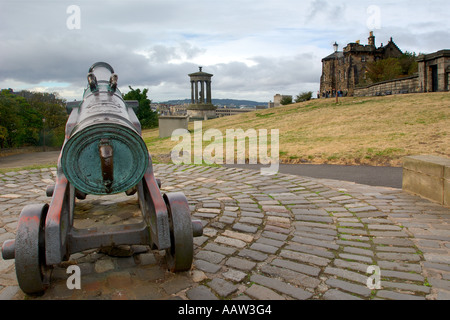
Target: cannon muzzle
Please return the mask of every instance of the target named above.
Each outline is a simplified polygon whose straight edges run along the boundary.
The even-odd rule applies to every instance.
[[[132,106],[124,102],[121,94],[117,87],[117,76],[109,64],[102,62],[94,64],[89,70],[88,77],[88,85],[85,91],[82,104],[71,106],[69,119],[66,129],[66,139],[61,156],[61,164],[63,171],[67,178],[75,187],[79,191],[86,194],[103,195],[125,192],[133,188],[142,180],[149,165],[150,159],[147,148],[141,136],[141,128]]]

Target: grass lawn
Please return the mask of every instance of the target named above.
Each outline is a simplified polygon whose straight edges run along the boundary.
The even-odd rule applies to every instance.
[[[203,130],[218,129],[225,137],[227,129],[256,129],[278,129],[280,133],[280,159],[282,163],[345,164],[402,166],[402,157],[409,155],[428,154],[450,157],[450,93],[426,93],[379,97],[341,98],[337,106],[334,99],[320,99],[272,109],[261,110],[239,115],[206,121],[202,122]],[[143,131],[143,137],[153,158],[158,162],[170,162],[169,154],[178,141],[171,141],[171,138],[160,139],[158,129]],[[190,122],[189,129],[193,133],[194,124]],[[211,142],[203,142],[203,148],[207,147]]]

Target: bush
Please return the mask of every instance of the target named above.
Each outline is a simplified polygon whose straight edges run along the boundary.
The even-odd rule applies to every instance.
[[[308,91],[310,92],[305,92],[298,94],[295,101],[296,103],[303,102],[311,100],[313,93],[312,91]]]
[[[293,103],[293,99],[292,96],[283,96],[281,102],[280,101],[281,105],[288,105]]]

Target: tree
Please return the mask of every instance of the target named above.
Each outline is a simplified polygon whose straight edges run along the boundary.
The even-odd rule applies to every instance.
[[[401,56],[398,59],[402,69],[402,74],[406,76],[407,75],[413,75],[413,74],[418,72],[418,67],[417,56],[415,53],[411,53],[407,51]]]
[[[32,109],[35,110],[38,115],[35,119],[35,125],[34,127],[43,129],[38,131],[38,135],[39,145],[43,144],[44,138],[43,136],[45,128],[45,136],[46,145],[53,146],[59,146],[63,144],[65,137],[65,127],[68,117],[65,107],[66,101],[62,99],[59,99],[56,93],[43,93],[23,91],[19,95],[26,97]]]
[[[130,91],[127,94],[123,95],[124,100],[136,100],[140,103],[136,114],[140,122],[143,129],[149,129],[153,128],[158,127],[158,117],[157,113],[151,110],[151,100],[147,98],[148,89],[144,89],[141,93],[141,89],[133,89],[130,85],[129,87]]]
[[[2,126],[0,126],[0,148],[3,148],[4,146],[4,142],[6,139],[8,135],[8,132],[6,128]]]
[[[367,64],[367,75],[372,82],[374,83],[382,81],[393,80],[391,79],[399,78],[402,74],[402,67],[398,58],[388,58],[386,59],[378,60]]]
[[[11,148],[23,146],[23,141],[20,141],[27,135],[23,132],[26,128],[26,122],[23,118],[24,116],[23,111],[21,115],[21,109],[27,108],[27,103],[25,98],[16,96],[11,90],[2,90],[0,94],[0,127],[2,127],[2,138],[0,142],[0,146],[3,148]]]
[[[280,103],[282,104],[280,105],[288,105],[293,103],[293,97],[288,95],[284,95],[286,96],[283,96]]]
[[[313,93],[312,91],[308,91],[310,92],[306,92],[300,93],[300,94],[296,96],[295,102],[297,103],[311,100]]]
[[[374,83],[395,79],[412,75],[418,71],[418,65],[415,53],[405,52],[403,55],[397,58],[389,58],[376,61],[367,64],[367,71],[366,76]]]
[[[2,90],[0,93],[0,148],[14,148],[26,146],[35,146],[42,145],[43,140],[44,126],[45,124],[46,141],[46,145],[58,147],[62,145],[65,137],[65,124],[67,120],[67,115],[65,109],[65,101],[59,98],[54,94],[23,91],[15,94],[12,90]],[[43,118],[47,119],[44,124]]]

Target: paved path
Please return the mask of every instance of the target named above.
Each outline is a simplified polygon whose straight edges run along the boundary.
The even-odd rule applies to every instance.
[[[174,275],[166,270],[164,252],[152,251],[144,246],[123,247],[112,252],[94,250],[72,255],[70,262],[54,268],[50,287],[43,296],[25,298],[40,300],[71,299],[185,299],[189,300],[240,299],[264,300],[287,299],[291,300],[320,299],[450,299],[450,210],[397,189],[361,185],[333,180],[325,180],[282,174],[273,177],[261,176],[259,172],[234,168],[217,168],[189,166],[155,165],[156,176],[162,180],[164,192],[182,191],[188,197],[193,216],[204,223],[204,236],[195,239],[195,256],[192,271]],[[25,204],[49,202],[44,190],[55,179],[55,168],[0,174],[0,243],[14,237],[19,213]],[[138,219],[137,199],[120,196],[97,198],[91,196],[77,203],[75,227],[86,228],[106,224],[131,223]],[[24,295],[17,285],[13,261],[0,259],[0,299],[25,299]],[[81,290],[68,290],[66,283],[68,276],[65,269],[71,263],[81,267]],[[367,287],[368,267],[376,264],[381,270],[381,290],[371,290]]]
[[[326,179],[331,179],[354,182],[374,186],[381,186],[395,188],[402,188],[402,168],[394,167],[355,166],[335,165],[321,164],[323,165],[303,164],[294,165],[288,164],[279,164],[279,172],[282,173],[308,177]],[[60,151],[50,151],[46,152],[24,153],[4,157],[0,157],[0,169],[19,168],[28,167],[31,165],[56,165]],[[226,167],[230,167],[255,170],[260,170],[263,165],[238,165],[223,165]]]
[[[24,153],[12,155],[4,157],[0,157],[0,169],[19,168],[28,167],[32,165],[56,165],[58,158],[60,154],[60,151],[50,151],[46,152],[42,152]]]
[[[402,188],[403,169],[400,167],[386,167],[364,166],[356,166],[334,165],[323,164],[319,165],[307,164],[279,164],[279,173],[297,175],[307,177],[345,181],[374,186],[380,186],[394,188]],[[256,170],[260,170],[263,165],[225,165],[225,167],[231,167]]]

